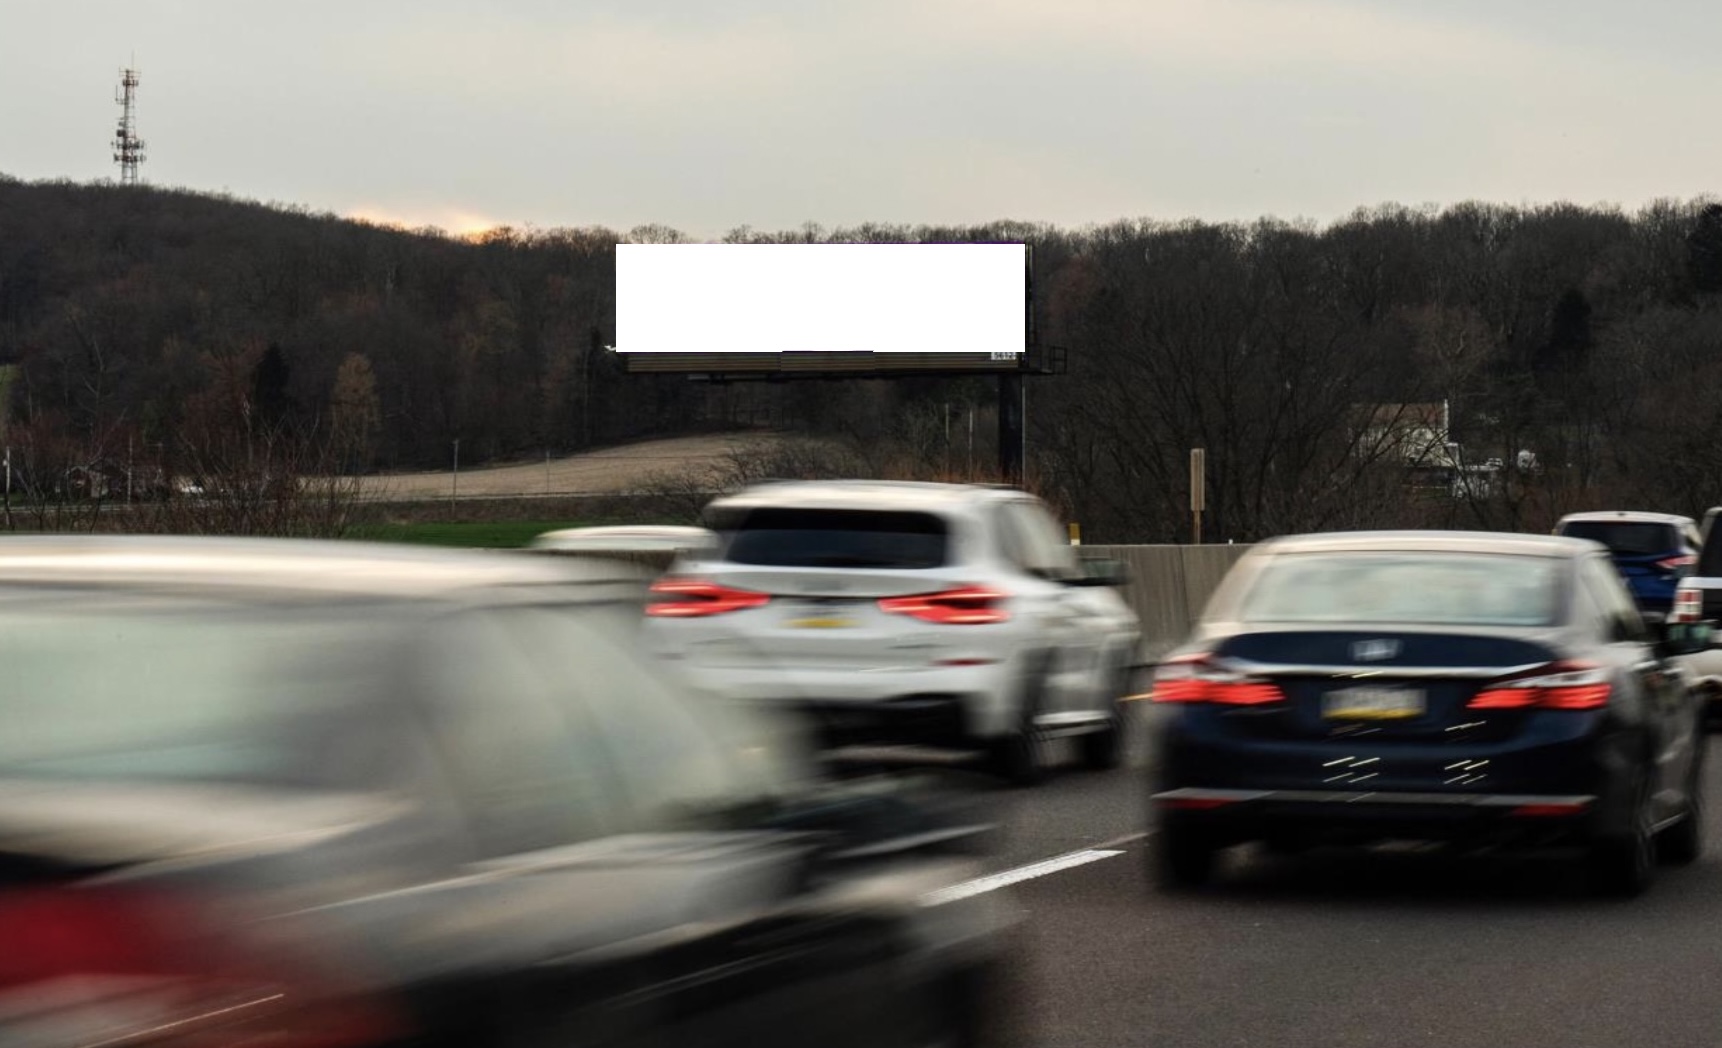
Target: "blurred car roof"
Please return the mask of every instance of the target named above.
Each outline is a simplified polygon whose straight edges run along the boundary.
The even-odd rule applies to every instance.
[[[709,508],[731,509],[735,508],[792,506],[812,508],[871,509],[880,507],[936,509],[951,508],[978,501],[1027,493],[1010,486],[907,481],[865,480],[822,480],[818,481],[777,481],[753,485],[733,494],[713,499]]]
[[[1256,549],[1274,553],[1331,551],[1338,552],[1407,552],[1438,551],[1500,553],[1555,557],[1572,557],[1604,549],[1600,544],[1590,540],[1560,536],[1496,532],[1423,530],[1340,532],[1298,535],[1270,539],[1258,544]]]
[[[613,552],[634,553],[673,551],[702,548],[716,544],[716,535],[707,529],[693,526],[665,525],[623,525],[560,529],[543,533],[535,537],[528,547],[534,551],[593,553]]]
[[[503,553],[350,541],[181,536],[97,535],[12,536],[0,540],[0,585],[35,583],[225,589],[247,588],[308,595],[396,597],[424,597],[482,588],[560,586],[634,581],[626,571],[608,562],[525,557]]]

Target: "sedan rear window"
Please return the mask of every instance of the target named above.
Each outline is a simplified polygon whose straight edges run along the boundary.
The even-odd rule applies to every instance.
[[[1239,618],[1251,622],[1340,622],[1448,625],[1543,626],[1559,621],[1564,561],[1551,558],[1481,554],[1344,552],[1282,555],[1269,560],[1243,598]]]
[[[1642,522],[1598,521],[1570,521],[1561,528],[1561,535],[1600,542],[1615,554],[1630,556],[1645,556],[1666,553],[1680,548],[1681,544],[1677,530],[1670,525]]]
[[[783,508],[766,508],[711,522],[726,541],[724,558],[733,563],[764,566],[797,567],[920,569],[942,567],[948,560],[948,531],[943,519],[927,513]]]

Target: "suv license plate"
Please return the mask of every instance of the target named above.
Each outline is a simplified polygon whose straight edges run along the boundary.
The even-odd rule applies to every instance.
[[[817,614],[791,618],[786,623],[790,628],[811,629],[828,629],[849,628],[858,625],[857,621],[851,616],[840,614]]]
[[[1421,716],[1425,709],[1425,695],[1421,689],[1376,687],[1353,687],[1330,692],[1324,697],[1323,716],[1332,719],[1380,720],[1408,719]]]

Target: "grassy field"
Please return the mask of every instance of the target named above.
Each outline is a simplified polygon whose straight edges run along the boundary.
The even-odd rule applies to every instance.
[[[532,539],[543,532],[564,528],[590,525],[598,522],[495,521],[491,522],[451,522],[377,523],[357,525],[347,531],[345,537],[350,539],[475,548],[518,548],[526,546]]]

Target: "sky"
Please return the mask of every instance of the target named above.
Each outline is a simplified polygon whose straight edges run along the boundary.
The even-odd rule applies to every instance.
[[[1467,202],[1643,205],[1653,199],[1713,194],[1722,184],[1722,8],[1711,0],[788,0],[123,0],[0,0],[0,174],[27,180],[117,178],[110,152],[119,69],[136,63],[144,181],[462,234],[490,227],[669,226],[704,240],[745,225],[761,231],[870,222],[964,224],[1006,219],[1079,227],[1123,219],[1337,219],[1362,206]]]

